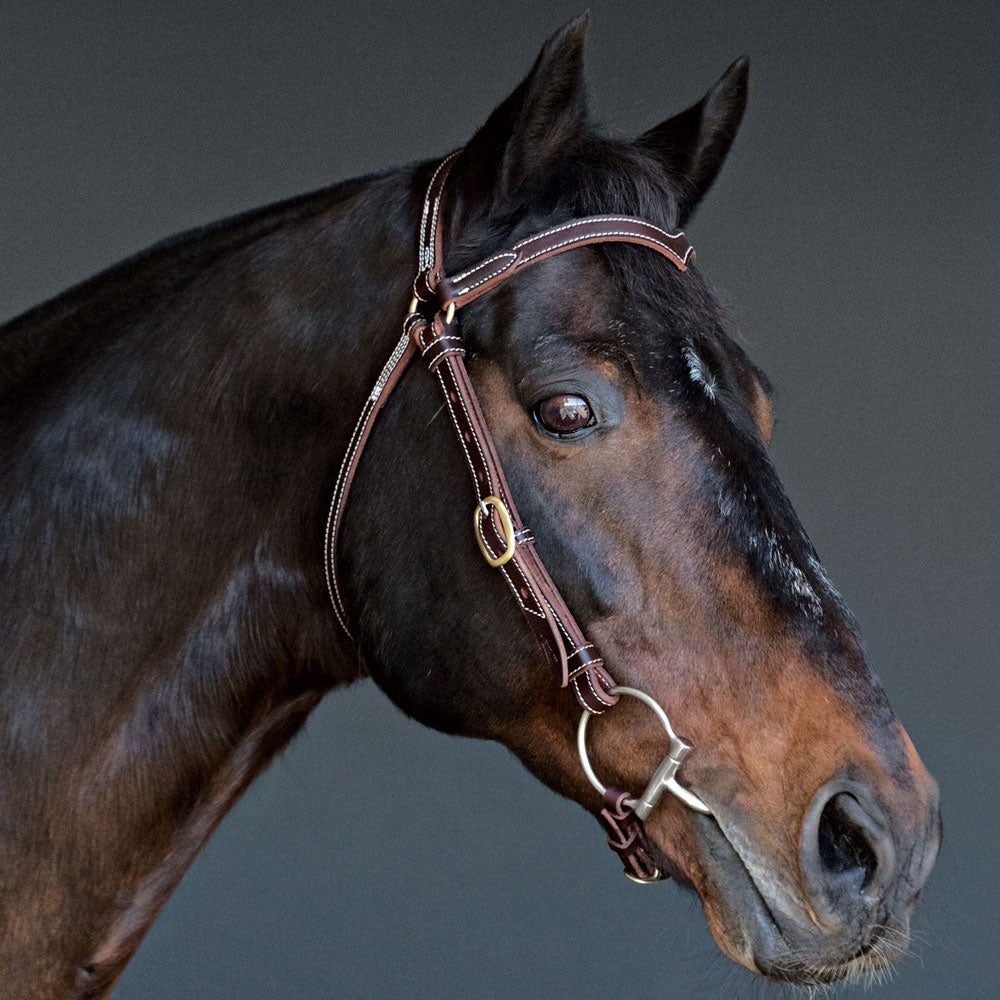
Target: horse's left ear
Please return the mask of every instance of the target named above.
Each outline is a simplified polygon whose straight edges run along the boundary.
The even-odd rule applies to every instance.
[[[684,225],[714,181],[728,153],[743,117],[748,93],[749,60],[742,56],[731,66],[700,101],[645,133],[636,140],[637,145],[655,153],[663,162],[678,184],[678,212],[677,225]]]

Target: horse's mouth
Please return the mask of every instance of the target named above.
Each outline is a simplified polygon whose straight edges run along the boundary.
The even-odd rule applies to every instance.
[[[908,927],[893,928],[875,923],[847,934],[825,935],[813,921],[796,917],[796,910],[808,911],[802,904],[776,898],[775,891],[759,884],[746,860],[714,816],[695,817],[704,865],[711,886],[700,893],[712,933],[724,954],[766,978],[794,985],[810,987],[828,985],[844,979],[851,981],[880,981],[907,951]]]
[[[796,962],[790,958],[772,965],[763,974],[775,980],[806,987],[821,987],[845,980],[849,983],[879,984],[889,977],[896,962],[906,953],[890,940],[886,931],[882,929],[873,933],[867,942],[848,960],[839,964],[827,965]]]

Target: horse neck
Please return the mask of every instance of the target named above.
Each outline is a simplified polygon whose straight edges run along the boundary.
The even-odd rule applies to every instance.
[[[104,995],[182,874],[231,804],[331,686],[354,678],[358,669],[324,600],[322,518],[356,414],[397,334],[408,297],[419,208],[419,185],[411,172],[357,184],[347,198],[324,196],[249,222],[246,239],[227,231],[120,267],[0,331],[0,351],[18,359],[18,375],[0,400],[0,446],[5,472],[0,488],[0,577],[5,605],[0,630],[0,964],[13,991],[26,998]]]

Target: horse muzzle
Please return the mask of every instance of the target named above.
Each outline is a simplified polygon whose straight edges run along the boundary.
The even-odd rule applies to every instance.
[[[798,847],[798,871],[790,871],[776,858],[768,858],[757,846],[749,824],[723,806],[712,803],[714,815],[694,817],[707,884],[698,886],[716,941],[730,957],[768,978],[800,985],[822,985],[855,974],[876,973],[891,966],[908,952],[910,917],[939,850],[940,816],[936,787],[930,777],[925,807],[917,823],[895,822],[864,782],[834,779],[820,788],[804,813]]]

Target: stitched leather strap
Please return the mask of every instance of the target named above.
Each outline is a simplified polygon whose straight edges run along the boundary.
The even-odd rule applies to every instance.
[[[416,355],[416,347],[405,329],[365,402],[351,437],[338,475],[327,521],[325,543],[326,556],[325,563],[327,586],[336,616],[345,633],[352,638],[347,621],[347,615],[340,590],[336,559],[337,542],[348,494],[362,453],[376,418],[411,359]]]
[[[347,615],[340,589],[336,555],[340,529],[349,492],[364,448],[375,420],[399,379],[417,351],[409,333],[412,314],[406,318],[402,336],[395,346],[366,400],[345,452],[336,482],[327,520],[325,536],[325,571],[328,590],[337,619],[346,634],[352,639]],[[423,202],[418,247],[418,271],[413,288],[415,297],[420,301],[428,301],[434,296],[427,284],[427,279],[437,260],[440,269],[443,252],[440,219],[440,204],[445,182],[451,167],[461,150],[452,153],[439,163],[432,176]]]
[[[453,163],[460,153],[460,148],[445,157],[435,170],[430,180],[423,204],[418,255],[418,271],[413,287],[415,297],[422,302],[431,301],[435,296],[434,290],[443,277],[443,228],[441,224],[440,207],[444,186]]]
[[[608,690],[615,685],[595,647],[588,642],[537,554],[532,533],[519,516],[464,362],[465,348],[455,311],[536,262],[578,247],[601,242],[631,242],[657,251],[683,272],[695,254],[683,233],[670,233],[638,217],[605,215],[578,218],[527,237],[454,276],[444,275],[441,201],[448,173],[460,150],[448,155],[434,171],[423,203],[418,252],[418,273],[413,283],[414,309],[405,317],[402,334],[365,403],[341,464],[327,522],[325,549],[327,582],[335,613],[345,632],[351,636],[337,572],[337,542],[350,487],[375,420],[411,360],[419,352],[438,381],[469,470],[478,509],[478,528],[485,551],[494,561],[513,546],[509,559],[498,566],[560,686],[571,686],[582,708],[599,715],[619,700]],[[626,874],[645,882],[660,877],[652,861],[640,821],[625,803],[626,794],[609,788],[600,817],[612,848],[622,858]],[[502,503],[510,518],[510,540],[496,500]]]
[[[683,272],[696,255],[683,233],[671,233],[647,221],[632,216],[598,215],[578,218],[542,231],[518,242],[456,275],[442,278],[437,291],[442,306],[454,305],[458,308],[479,297],[531,264],[571,249],[590,244],[612,242],[628,242],[646,246],[663,254]]]
[[[572,684],[580,705],[599,715],[618,700],[606,690],[615,684],[584,636],[534,549],[532,534],[525,527],[517,511],[490,434],[464,363],[464,346],[457,323],[448,324],[440,309],[430,321],[415,313],[410,325],[411,336],[438,380],[471,476],[476,503],[498,496],[508,510],[516,543],[512,558],[500,569],[560,686]],[[490,506],[480,518],[480,533],[488,553],[495,558],[505,551],[508,541],[496,506]]]

